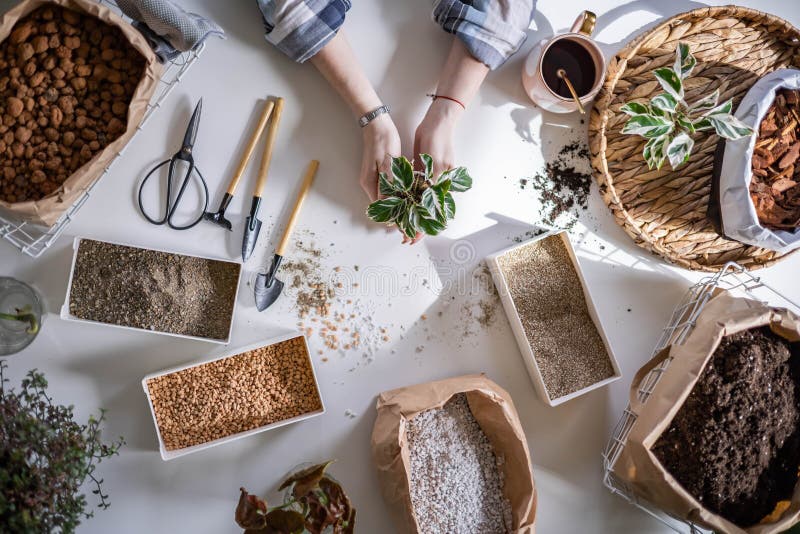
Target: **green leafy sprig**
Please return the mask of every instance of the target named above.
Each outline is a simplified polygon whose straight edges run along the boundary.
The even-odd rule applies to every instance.
[[[240,496],[235,515],[235,519],[238,525],[245,530],[245,534],[299,534],[307,532],[311,534],[320,534],[324,532],[334,534],[353,534],[355,525],[355,510],[340,484],[326,474],[326,468],[333,462],[329,461],[296,472],[282,483],[278,490],[288,489],[288,497],[284,504],[269,509],[266,501],[254,495],[249,494],[244,488],[240,488]]]
[[[95,468],[104,459],[117,454],[123,442],[122,438],[109,444],[101,441],[100,428],[106,414],[103,410],[98,417],[90,416],[86,425],[74,421],[72,406],[55,405],[46,390],[48,384],[43,374],[34,370],[29,371],[23,380],[19,391],[10,388],[4,374],[7,364],[0,359],[0,461],[0,524],[2,532],[50,532],[73,533],[82,520],[93,516],[86,498],[80,491],[85,481],[93,486],[92,493],[99,499],[98,508],[109,508],[108,495],[102,491],[103,480],[96,477]]]
[[[23,322],[28,322],[28,327],[26,333],[33,335],[38,333],[40,325],[36,315],[32,311],[29,305],[21,309],[17,308],[14,313],[4,313],[0,312],[0,319]]]
[[[671,167],[675,169],[688,162],[694,145],[692,137],[696,132],[713,129],[720,137],[733,140],[752,135],[753,130],[732,115],[732,98],[719,105],[719,89],[691,104],[685,101],[684,81],[690,76],[697,63],[687,43],[679,43],[676,52],[674,66],[655,69],[654,74],[664,91],[651,99],[649,103],[630,102],[621,107],[621,111],[631,116],[622,129],[622,133],[639,135],[647,139],[643,152],[643,156],[650,169],[660,169],[665,161],[669,160]]]
[[[376,222],[397,225],[406,236],[413,238],[419,233],[435,236],[445,229],[448,221],[454,218],[456,211],[456,205],[452,193],[468,191],[472,185],[472,179],[464,167],[450,169],[435,177],[433,173],[433,158],[427,154],[420,154],[420,159],[423,165],[423,171],[415,172],[411,162],[403,156],[392,159],[391,172],[391,179],[384,173],[379,173],[379,191],[382,198],[370,204],[367,210],[368,217]]]

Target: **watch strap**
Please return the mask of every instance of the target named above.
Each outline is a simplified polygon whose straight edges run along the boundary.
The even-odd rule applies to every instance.
[[[382,114],[390,112],[390,107],[387,105],[382,105],[366,113],[359,118],[358,121],[359,124],[362,128],[366,126],[376,118]]]

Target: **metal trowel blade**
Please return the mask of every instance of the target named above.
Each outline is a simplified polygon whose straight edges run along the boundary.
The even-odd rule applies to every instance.
[[[256,217],[253,223],[251,217],[247,217],[245,227],[242,245],[242,258],[245,263],[250,258],[254,250],[262,224],[262,222]]]
[[[254,293],[256,306],[259,311],[263,311],[274,303],[280,295],[284,286],[284,283],[276,278],[273,278],[271,284],[267,286],[268,274],[258,274],[255,284],[255,289]]]

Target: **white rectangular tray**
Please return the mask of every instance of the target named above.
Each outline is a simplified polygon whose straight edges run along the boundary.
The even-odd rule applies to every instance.
[[[286,335],[255,343],[244,347],[229,351],[220,356],[203,361],[173,368],[145,376],[142,380],[142,386],[148,402],[156,431],[159,444],[159,449],[162,459],[166,461],[259,433],[311,418],[326,413],[324,402],[320,391],[312,357],[308,347],[306,337],[301,333],[295,332]],[[169,374],[223,359],[256,349],[276,344],[297,337],[302,337],[312,372],[315,388],[320,401],[321,409],[291,418],[266,425],[193,446],[175,450],[167,450],[161,436],[152,401],[147,385],[147,381],[153,378]]]
[[[556,406],[575,398],[595,389],[602,387],[620,378],[621,374],[618,364],[599,318],[585,279],[572,245],[566,232],[552,231],[527,241],[518,244],[486,257],[486,262],[491,274],[529,374],[540,397],[550,406]],[[552,399],[546,387],[533,350],[528,340],[522,323],[497,259],[511,251],[553,235],[559,235],[563,241],[576,272],[580,280],[588,311],[603,342],[612,365],[614,373],[612,376],[564,396]]]
[[[65,300],[60,312],[61,319],[71,321],[91,324],[95,324],[136,331],[146,332],[227,345],[230,341],[238,299],[241,280],[242,264],[238,262],[219,258],[195,255],[183,254],[172,251],[148,247],[143,247],[110,241],[79,237],[75,237],[73,243],[73,255]],[[78,318],[70,313],[69,307],[71,290],[79,246],[82,239],[98,241],[117,245],[178,255],[231,263],[238,266],[238,274],[233,306],[231,314],[231,319],[227,337],[223,339],[216,339],[147,329]]]

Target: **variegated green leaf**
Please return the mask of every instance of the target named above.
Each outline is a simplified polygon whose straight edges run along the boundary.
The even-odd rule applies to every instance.
[[[691,113],[703,112],[714,108],[718,105],[719,95],[720,97],[719,88],[710,94],[706,96],[695,102],[688,108]]]
[[[388,198],[378,200],[370,204],[367,209],[367,216],[373,221],[381,223],[385,223],[393,221],[397,216],[400,211],[401,207],[404,203],[403,199],[396,197],[390,197]]]
[[[723,103],[718,105],[703,113],[703,116],[708,117],[712,115],[717,115],[730,114],[732,111],[732,98]]]
[[[728,114],[717,114],[706,117],[715,130],[718,135],[723,138],[733,140],[738,139],[752,135],[754,131],[735,117]]]
[[[649,169],[660,169],[666,157],[666,148],[670,142],[670,136],[667,135],[662,136],[650,139],[646,144],[643,152],[643,156],[648,165]]]
[[[392,169],[393,180],[396,184],[396,186],[404,191],[408,191],[413,184],[414,180],[413,168],[410,161],[403,156],[392,158],[391,171]]]
[[[418,221],[419,226],[422,231],[426,234],[434,236],[438,234],[445,229],[445,225],[436,219],[423,217],[420,217]]]
[[[470,189],[472,185],[472,179],[465,167],[457,167],[443,172],[439,179],[440,180],[450,180],[451,184],[450,187],[450,191],[457,192],[463,192]]]
[[[654,75],[665,91],[677,100],[681,101],[684,95],[684,91],[681,78],[678,75],[673,69],[666,67],[654,70]]]
[[[692,123],[696,131],[701,131],[708,130],[714,128],[710,120],[706,118],[702,118],[697,120]]]
[[[676,169],[688,161],[694,145],[694,142],[687,133],[680,133],[672,140],[667,148],[666,153],[672,168]]]
[[[391,196],[396,194],[402,191],[393,181],[389,179],[386,173],[382,172],[379,175],[378,186],[379,184],[379,191],[382,196]]]
[[[675,122],[681,127],[686,130],[690,133],[695,133],[695,127],[691,120],[686,116],[682,114],[675,115]]]
[[[436,190],[429,186],[421,195],[421,204],[434,218],[441,211],[443,210],[443,206],[439,203],[439,199],[437,195]]]
[[[678,101],[671,95],[667,93],[662,93],[651,100],[650,104],[652,108],[661,110],[668,113],[674,113],[676,110],[678,105]]]
[[[649,115],[637,115],[630,118],[624,126],[622,130],[622,134],[633,134],[642,136],[648,138],[658,137],[669,133],[673,130],[674,126],[672,122],[666,118]]]
[[[645,115],[650,113],[650,111],[646,105],[636,102],[630,102],[623,105],[620,109],[620,111],[626,114],[631,116],[640,115]]]
[[[419,156],[423,164],[423,168],[425,175],[426,180],[433,181],[433,159],[429,154],[421,153]]]
[[[456,212],[456,205],[452,194],[448,192],[445,194],[444,203],[446,219],[454,219]]]
[[[684,42],[680,42],[676,50],[676,57],[673,68],[674,72],[678,74],[681,79],[684,79],[690,75],[696,64],[696,60],[690,51],[690,46]]]

